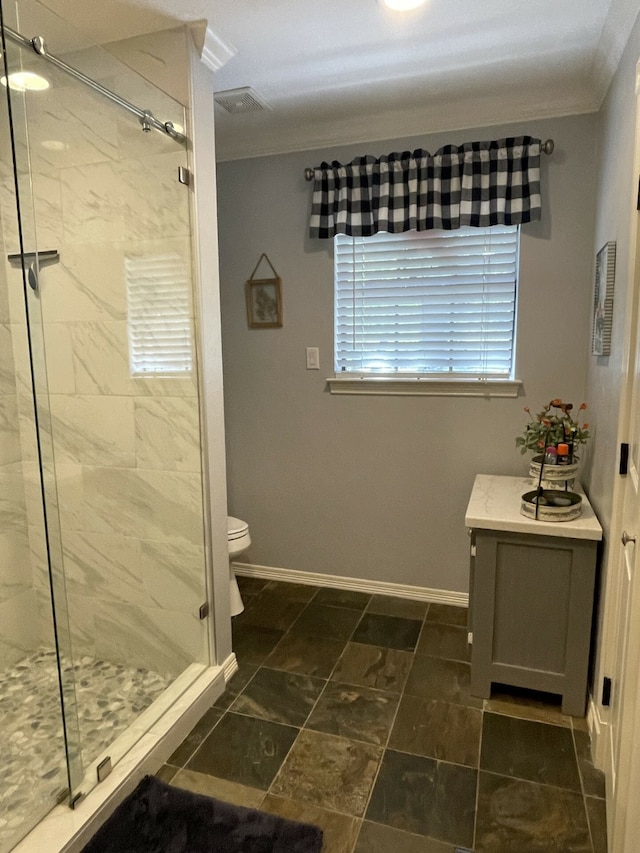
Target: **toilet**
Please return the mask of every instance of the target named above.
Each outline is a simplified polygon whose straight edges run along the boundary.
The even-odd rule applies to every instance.
[[[227,520],[228,550],[230,567],[230,594],[231,616],[236,616],[243,612],[244,608],[234,571],[230,563],[251,546],[251,541],[248,523],[240,519],[229,516]]]

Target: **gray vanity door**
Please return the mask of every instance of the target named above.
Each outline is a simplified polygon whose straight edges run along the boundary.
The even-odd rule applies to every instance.
[[[476,550],[472,593],[473,633],[471,676],[471,692],[486,698],[490,697],[491,681],[561,694],[565,713],[582,716],[585,708],[597,545],[594,541],[476,530],[474,536]]]

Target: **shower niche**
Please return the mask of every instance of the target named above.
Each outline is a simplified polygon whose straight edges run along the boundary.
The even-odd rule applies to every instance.
[[[98,782],[96,768],[108,758],[114,766],[212,662],[211,627],[199,614],[208,594],[199,379],[189,193],[177,175],[188,166],[185,109],[109,52],[96,46],[35,0],[1,1],[3,84],[0,88],[0,541],[0,753],[4,759],[0,789],[0,853],[8,852],[57,803],[72,805]]]

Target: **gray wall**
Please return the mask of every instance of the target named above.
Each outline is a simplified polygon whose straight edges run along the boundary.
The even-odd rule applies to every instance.
[[[596,116],[579,116],[292,154],[219,164],[219,212],[229,511],[249,521],[254,544],[244,560],[261,565],[463,592],[467,590],[468,545],[463,517],[476,473],[525,474],[527,466],[513,442],[525,423],[524,404],[536,408],[557,395],[579,404],[584,397],[592,288],[592,244],[594,220]],[[516,400],[424,397],[378,397],[330,396],[324,379],[333,373],[333,274],[331,241],[310,241],[306,235],[312,186],[303,179],[303,170],[322,161],[422,147],[433,151],[442,145],[523,133],[556,140],[555,154],[543,158],[543,221],[522,228],[516,374],[523,381],[524,395]],[[272,330],[248,330],[243,287],[261,253],[265,251],[283,280],[284,328]],[[321,371],[305,370],[305,346],[320,347]]]
[[[585,471],[585,484],[604,530],[605,546],[601,569],[598,634],[600,638],[597,654],[594,683],[594,690],[600,693],[603,675],[612,675],[617,638],[615,588],[615,573],[620,571],[616,546],[610,535],[616,482],[621,485],[617,472],[619,441],[628,440],[618,418],[622,388],[628,353],[625,346],[632,314],[629,304],[633,285],[628,262],[631,219],[635,205],[638,178],[634,173],[634,150],[636,103],[636,63],[640,54],[640,19],[631,34],[619,66],[600,113],[597,134],[599,168],[597,186],[594,250],[600,249],[607,241],[615,240],[617,244],[614,308],[611,354],[607,357],[588,356],[587,365],[587,394],[591,403],[589,415],[593,430],[593,439]],[[608,713],[598,706],[601,717]],[[608,607],[608,619],[604,618]]]
[[[599,168],[597,184],[597,207],[594,248],[597,252],[607,241],[616,240],[617,252],[611,355],[607,357],[589,357],[587,364],[587,393],[591,402],[590,419],[594,429],[594,438],[586,472],[590,496],[596,508],[603,527],[608,531],[612,512],[613,482],[617,466],[618,440],[618,408],[627,354],[624,333],[629,314],[627,300],[632,283],[628,271],[630,219],[637,191],[637,179],[633,173],[636,100],[635,91],[636,63],[640,54],[640,19],[633,30],[599,117],[597,140]]]

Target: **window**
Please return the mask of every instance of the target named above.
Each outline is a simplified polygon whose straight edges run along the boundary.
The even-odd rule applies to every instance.
[[[460,379],[511,379],[513,374],[515,314],[519,240],[518,226],[493,226],[484,228],[463,228],[453,231],[406,232],[398,234],[380,233],[370,237],[335,236],[335,369],[338,376],[348,374]]]
[[[125,262],[126,287],[127,291],[130,367],[132,376],[160,377],[189,375],[192,370],[192,336],[190,302],[190,281],[188,264],[177,254],[169,253],[146,256],[126,257]]]

